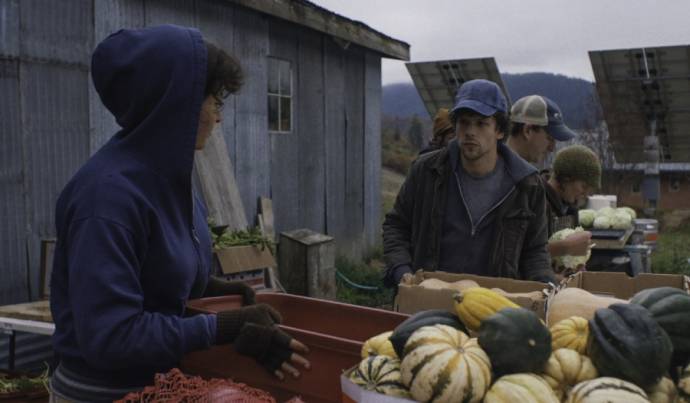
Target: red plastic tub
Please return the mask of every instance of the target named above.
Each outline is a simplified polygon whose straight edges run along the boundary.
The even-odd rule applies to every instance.
[[[298,395],[306,402],[342,402],[339,378],[342,372],[358,363],[363,342],[370,337],[392,329],[406,319],[408,315],[382,310],[287,294],[262,293],[257,295],[257,302],[269,304],[278,310],[283,317],[282,329],[308,346],[311,350],[307,357],[312,365],[312,370],[302,370],[299,380],[287,376],[285,381],[280,381],[249,358],[239,355],[229,346],[219,346],[186,355],[181,364],[182,371],[207,378],[214,377],[227,378],[269,391],[281,402]],[[223,310],[236,309],[241,306],[241,297],[216,297],[189,301],[188,306],[190,313],[213,313]]]

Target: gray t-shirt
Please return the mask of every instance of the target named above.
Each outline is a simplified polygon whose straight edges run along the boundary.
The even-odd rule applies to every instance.
[[[463,169],[462,164],[458,161],[457,168],[457,176],[462,195],[471,216],[473,225],[476,226],[481,218],[505,196],[514,186],[513,181],[508,172],[502,157],[499,154],[494,170],[486,175],[479,177],[473,176]]]

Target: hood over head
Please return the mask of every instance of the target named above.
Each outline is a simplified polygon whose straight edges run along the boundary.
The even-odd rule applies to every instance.
[[[93,54],[91,68],[94,85],[103,103],[115,117],[122,130],[115,135],[107,146],[125,150],[146,166],[172,181],[191,181],[196,138],[201,107],[203,101],[207,67],[207,50],[199,30],[171,25],[163,25],[140,29],[123,29],[109,36],[99,44]]]

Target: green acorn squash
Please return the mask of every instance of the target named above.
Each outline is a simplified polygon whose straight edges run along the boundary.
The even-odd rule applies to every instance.
[[[419,312],[410,317],[396,327],[389,339],[398,357],[402,359],[405,344],[412,334],[418,329],[425,326],[431,326],[439,324],[450,326],[467,334],[467,330],[457,316],[445,310],[437,309],[432,309]]]
[[[589,321],[590,335],[588,346],[588,354],[601,376],[618,378],[631,382],[644,388],[650,387],[656,384],[669,367],[673,349],[671,341],[665,331],[659,326],[646,309],[636,304],[614,304],[609,307],[597,310],[593,319]]]
[[[495,314],[482,321],[479,331],[478,343],[489,357],[495,374],[499,376],[516,373],[540,373],[552,353],[551,340],[551,334],[534,313],[522,308],[505,308],[500,310]]]
[[[683,290],[671,287],[660,287],[644,290],[638,293],[631,299],[631,303],[635,303],[645,307],[660,326],[664,329],[671,339],[674,349],[674,355],[679,362],[685,362],[690,356],[690,296]]]

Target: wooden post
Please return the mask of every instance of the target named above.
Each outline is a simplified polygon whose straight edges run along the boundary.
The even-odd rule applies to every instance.
[[[300,229],[281,233],[280,236],[278,268],[281,281],[286,288],[287,292],[318,298],[335,300],[336,296],[335,267],[335,243],[332,237],[318,233],[308,229]]]

